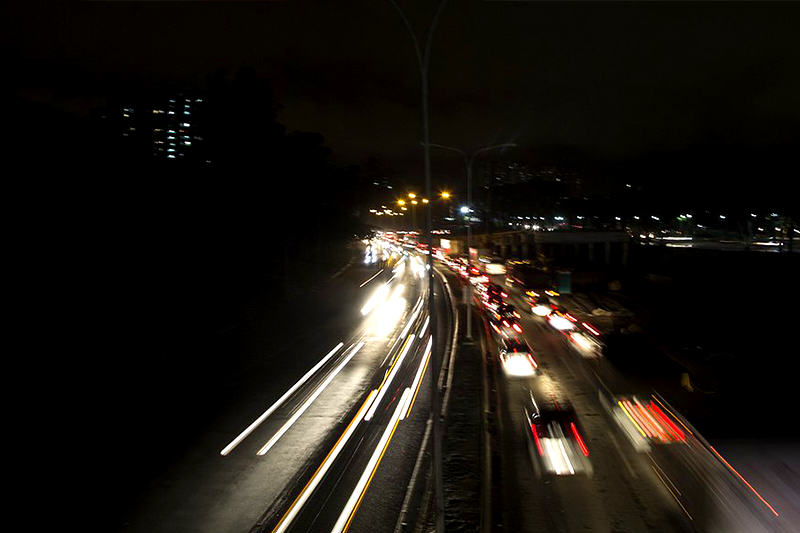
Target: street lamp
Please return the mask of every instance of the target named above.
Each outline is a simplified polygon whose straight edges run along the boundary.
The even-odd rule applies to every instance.
[[[408,193],[408,197],[412,199],[415,199],[416,198],[416,194],[414,193]]]
[[[441,198],[446,200],[451,198],[451,193],[447,191],[444,191],[440,193]]]
[[[459,153],[463,157],[466,175],[466,187],[467,205],[461,208],[462,213],[467,214],[471,211],[472,197],[471,191],[472,173],[472,166],[476,157],[480,154],[489,151],[509,147],[517,147],[516,143],[510,142],[500,144],[481,147],[477,149],[470,154],[459,148],[440,144],[430,143],[429,146]],[[472,284],[468,283],[464,289],[464,296],[467,306],[467,325],[465,339],[472,340],[472,327],[471,316]],[[468,217],[467,224],[467,234],[466,243],[468,258],[468,263],[471,264],[469,255],[471,246],[471,217]]]
[[[426,196],[431,197],[430,140],[429,117],[428,70],[430,62],[430,53],[433,33],[448,0],[440,1],[429,27],[422,48],[413,28],[396,0],[389,0],[401,19],[412,41],[420,73],[422,137]],[[433,350],[431,357],[431,418],[433,433],[432,446],[434,498],[435,506],[435,528],[438,533],[444,532],[444,504],[442,474],[442,456],[441,445],[442,439],[441,416],[441,392],[438,385],[441,361],[439,359],[437,350]],[[433,257],[432,221],[431,210],[427,210],[427,225],[428,257],[428,289],[429,325],[431,338],[435,340],[438,332],[436,320],[433,285],[434,276]]]

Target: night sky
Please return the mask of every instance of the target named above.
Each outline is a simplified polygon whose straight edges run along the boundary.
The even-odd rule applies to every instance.
[[[797,147],[800,128],[800,15],[800,4],[789,2],[576,3],[451,1],[445,11],[434,39],[431,70],[432,138],[438,143],[469,147],[515,140],[524,154],[569,153],[602,160],[628,160],[705,145],[731,145],[757,148],[773,144]],[[29,1],[7,38],[19,73],[13,78],[22,94],[79,112],[116,90],[172,84],[194,86],[213,70],[252,66],[274,86],[275,100],[283,106],[278,117],[291,130],[321,131],[339,162],[359,164],[374,155],[397,175],[410,179],[420,173],[418,76],[411,42],[399,18],[388,2],[293,1],[283,2],[68,2],[57,6]],[[420,34],[432,17],[432,2],[400,2]],[[451,157],[438,155],[435,171],[459,172]]]

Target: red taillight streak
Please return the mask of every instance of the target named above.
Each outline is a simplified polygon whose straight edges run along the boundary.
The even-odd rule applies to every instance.
[[[584,456],[589,457],[589,452],[574,423],[575,422],[571,422],[570,425],[572,431]]]
[[[683,441],[685,440],[685,435],[661,410],[658,406],[651,402],[649,407],[651,411],[655,413],[660,419],[664,421],[669,429],[677,435],[677,439]]]
[[[573,322],[576,322],[577,319],[568,313],[565,313],[564,316],[569,320]]]
[[[670,440],[670,436],[664,429],[647,409],[641,404],[637,401],[636,405],[643,417],[650,425],[658,435],[659,438],[663,441]]]
[[[512,327],[513,329],[519,333],[522,333],[522,329],[521,328],[518,324],[514,324]]]
[[[716,450],[714,447],[709,445],[709,447],[720,460],[749,488],[771,511],[776,517],[779,516],[778,512],[758,493],[752,485],[748,482],[735,470],[733,466],[728,463]]]
[[[537,448],[540,455],[543,455],[543,449],[542,447],[539,439],[537,430],[534,424],[530,424],[532,434],[533,434],[536,445]]]
[[[538,365],[537,364],[531,355],[529,353],[528,357],[530,361],[534,368],[538,369]]]
[[[508,297],[508,294],[504,292],[501,292],[501,296],[505,298],[506,297]]]
[[[507,320],[503,320],[502,322],[504,326],[509,327],[510,327],[510,325]]]

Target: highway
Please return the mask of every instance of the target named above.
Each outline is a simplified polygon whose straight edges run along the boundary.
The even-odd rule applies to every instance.
[[[247,389],[190,451],[145,492],[116,531],[355,531],[394,530],[415,471],[429,413],[430,357],[433,349],[443,351],[449,345],[453,323],[449,294],[439,276],[436,287],[439,333],[435,346],[432,340],[425,288],[424,256],[373,249],[340,274],[334,283],[342,289],[341,316],[331,317],[332,322],[349,326],[337,329],[309,324],[308,330],[327,333],[296,341],[296,348],[281,352],[287,364],[261,368],[264,374],[250,376],[242,383]]]
[[[507,288],[509,300],[520,312],[524,338],[531,347],[539,367],[538,376],[523,378],[505,376],[498,359],[498,335],[490,329],[485,313],[481,315],[483,333],[482,350],[488,363],[492,408],[495,419],[492,508],[494,525],[509,531],[793,531],[774,508],[709,445],[698,432],[657,393],[620,374],[604,357],[588,357],[574,348],[568,338],[541,317],[531,314],[519,289]],[[581,424],[591,470],[587,473],[575,471],[575,475],[538,474],[531,459],[537,454],[526,432],[530,432],[524,410],[531,386],[556,391],[559,398],[568,398]],[[492,276],[494,282],[502,285],[504,276]],[[481,300],[476,297],[474,304],[482,309]]]
[[[193,446],[146,490],[113,530],[159,532],[405,531],[427,507],[417,495],[426,485],[429,469],[422,452],[429,441],[430,357],[435,350],[443,357],[443,373],[452,368],[453,346],[459,331],[460,278],[438,261],[435,276],[437,339],[433,341],[425,291],[426,255],[375,239],[364,254],[338,274],[323,297],[334,300],[330,320],[302,325],[307,335],[276,340],[262,362],[258,357],[235,385],[241,389]],[[500,334],[491,328],[480,296],[473,299],[480,350],[486,368],[492,455],[482,474],[491,473],[488,522],[499,531],[793,531],[778,511],[657,392],[620,372],[603,357],[582,352],[544,317],[531,314],[520,289],[505,287],[506,299],[520,311],[521,337],[531,346],[538,367],[535,377],[508,376],[498,356]],[[542,467],[556,447],[534,445],[525,408],[530,405],[531,390],[546,391],[573,406],[582,437],[574,430],[586,458],[575,464],[563,450],[559,476]],[[503,284],[503,276],[493,276],[494,283]]]

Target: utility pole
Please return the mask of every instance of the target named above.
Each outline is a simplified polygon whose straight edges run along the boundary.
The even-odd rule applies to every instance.
[[[471,239],[472,195],[471,189],[472,179],[472,169],[475,158],[482,153],[492,150],[510,147],[517,147],[516,143],[510,142],[496,145],[486,146],[477,149],[469,154],[465,151],[455,147],[433,143],[429,146],[459,153],[463,157],[466,177],[466,210],[464,213],[467,219],[466,243],[468,259],[470,257]],[[471,317],[472,301],[472,284],[468,282],[464,289],[463,297],[466,304],[466,331],[465,340],[472,341],[472,321]],[[467,260],[471,266],[471,261]]]
[[[441,362],[435,342],[438,331],[434,301],[434,282],[432,224],[431,209],[426,209],[426,232],[428,248],[427,272],[428,288],[429,326],[433,342],[431,356],[431,416],[433,432],[432,448],[436,532],[444,533],[444,511],[442,469],[442,454],[441,443],[442,439],[441,416],[441,392],[438,387]],[[428,199],[433,198],[431,185],[428,74],[432,36],[447,0],[440,0],[427,33],[423,51],[420,47],[417,37],[407,18],[395,0],[389,0],[401,18],[410,35],[415,51],[420,72],[421,92],[422,129],[425,179],[425,194]]]

